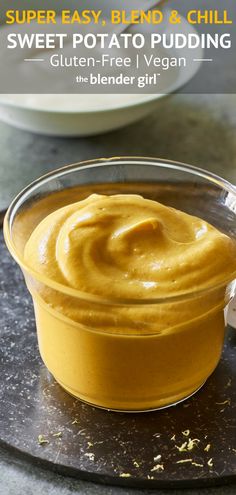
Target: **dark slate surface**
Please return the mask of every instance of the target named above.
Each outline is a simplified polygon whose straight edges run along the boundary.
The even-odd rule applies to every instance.
[[[194,397],[183,404],[161,412],[127,415],[102,411],[83,404],[66,394],[54,380],[42,363],[38,353],[32,305],[20,271],[8,254],[3,242],[1,233],[0,246],[0,257],[1,261],[0,274],[0,327],[1,335],[0,358],[1,365],[0,382],[0,438],[2,445],[40,465],[44,465],[64,474],[74,475],[79,478],[107,483],[150,488],[161,487],[203,486],[236,480],[236,333],[230,332],[222,360],[217,370],[200,392]],[[191,438],[200,440],[193,449],[180,452],[179,448]],[[38,437],[41,433],[49,443],[38,445]],[[210,451],[204,450],[210,443]],[[184,463],[179,461],[192,459]]]

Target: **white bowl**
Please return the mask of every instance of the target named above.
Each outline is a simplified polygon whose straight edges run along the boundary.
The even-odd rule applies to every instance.
[[[79,95],[69,95],[66,101],[66,95],[0,95],[0,119],[14,126],[30,131],[46,135],[63,136],[86,136],[99,134],[119,128],[136,121],[156,110],[159,100],[164,97],[176,91],[187,83],[196,73],[200,66],[200,62],[193,62],[183,69],[180,68],[174,81],[172,77],[166,79],[165,92],[161,94],[99,95],[89,95],[89,105],[86,109],[86,103],[79,101]],[[181,25],[185,33],[196,33],[195,29],[183,18]],[[192,58],[201,59],[203,55],[202,48],[196,48],[191,52]],[[186,48],[185,54],[182,50],[181,55],[189,59],[189,52]],[[170,56],[177,56],[175,51]]]
[[[128,103],[124,106],[111,107],[106,109],[86,111],[70,111],[60,110],[48,111],[44,109],[27,107],[20,104],[8,103],[0,100],[0,119],[5,122],[19,128],[41,134],[55,136],[83,136],[96,135],[117,129],[136,121],[144,117],[155,109],[158,100],[165,95],[148,95],[144,99],[140,94],[140,101],[133,103]]]

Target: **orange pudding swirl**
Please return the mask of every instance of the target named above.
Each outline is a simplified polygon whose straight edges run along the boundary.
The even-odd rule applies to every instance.
[[[230,288],[227,284],[236,268],[236,247],[234,241],[201,219],[197,218],[137,195],[122,195],[106,196],[94,194],[82,201],[68,205],[55,211],[44,218],[34,230],[26,244],[24,254],[27,264],[31,267],[25,275],[34,303],[40,352],[46,365],[58,382],[73,395],[89,403],[110,409],[125,411],[139,411],[153,409],[169,405],[189,396],[201,386],[214,370],[220,358],[225,334],[224,308],[230,298]],[[54,281],[64,285],[57,288]],[[37,280],[35,271],[41,275]]]
[[[236,247],[232,240],[204,221],[200,219],[153,201],[134,195],[103,196],[94,194],[85,200],[62,208],[52,213],[39,224],[32,234],[25,248],[25,257],[31,266],[51,279],[73,288],[108,298],[141,298],[175,296],[191,291],[203,289],[216,284],[229,275],[236,263]]]

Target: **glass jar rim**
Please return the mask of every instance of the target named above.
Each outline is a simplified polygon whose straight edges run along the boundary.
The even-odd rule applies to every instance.
[[[26,260],[18,253],[12,238],[11,229],[13,224],[12,219],[20,206],[23,204],[29,194],[39,187],[54,179],[64,176],[79,170],[109,165],[115,166],[120,165],[149,165],[158,167],[161,166],[201,177],[209,182],[218,186],[224,191],[232,194],[236,200],[236,187],[228,181],[213,173],[197,167],[180,162],[170,160],[151,157],[129,156],[120,156],[122,157],[101,158],[83,161],[64,166],[45,174],[32,182],[21,191],[12,201],[6,213],[4,220],[4,236],[6,244],[11,254],[20,267],[32,277],[46,286],[57,291],[76,298],[88,302],[112,306],[149,305],[170,303],[193,299],[197,298],[226,286],[236,278],[236,270],[231,274],[230,278],[224,278],[218,283],[199,290],[184,292],[178,295],[155,298],[126,299],[118,298],[111,299],[75,289],[55,281],[38,272],[28,265]]]

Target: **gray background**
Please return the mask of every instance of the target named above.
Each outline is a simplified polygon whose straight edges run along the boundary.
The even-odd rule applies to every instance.
[[[175,95],[160,102],[154,114],[140,122],[116,132],[92,138],[70,139],[52,138],[35,135],[15,129],[0,122],[0,209],[4,209],[18,191],[32,180],[56,167],[90,158],[123,155],[141,155],[165,158],[188,162],[212,171],[236,183],[236,95]],[[78,481],[60,476],[18,460],[15,455],[7,453],[5,449],[0,449],[0,495],[40,495],[44,493],[51,495],[57,494],[64,495],[74,494],[93,495],[135,495],[153,493],[177,495],[181,491],[150,492],[107,487]],[[186,490],[184,495],[232,495],[236,493],[236,485],[206,490]]]
[[[160,101],[156,111],[145,119],[126,128],[107,134],[95,137],[75,139],[54,138],[35,135],[24,131],[18,130],[0,122],[0,209],[4,209],[17,192],[34,179],[54,168],[78,161],[95,158],[125,155],[139,155],[166,158],[186,162],[208,169],[236,183],[236,95],[175,95]]]

